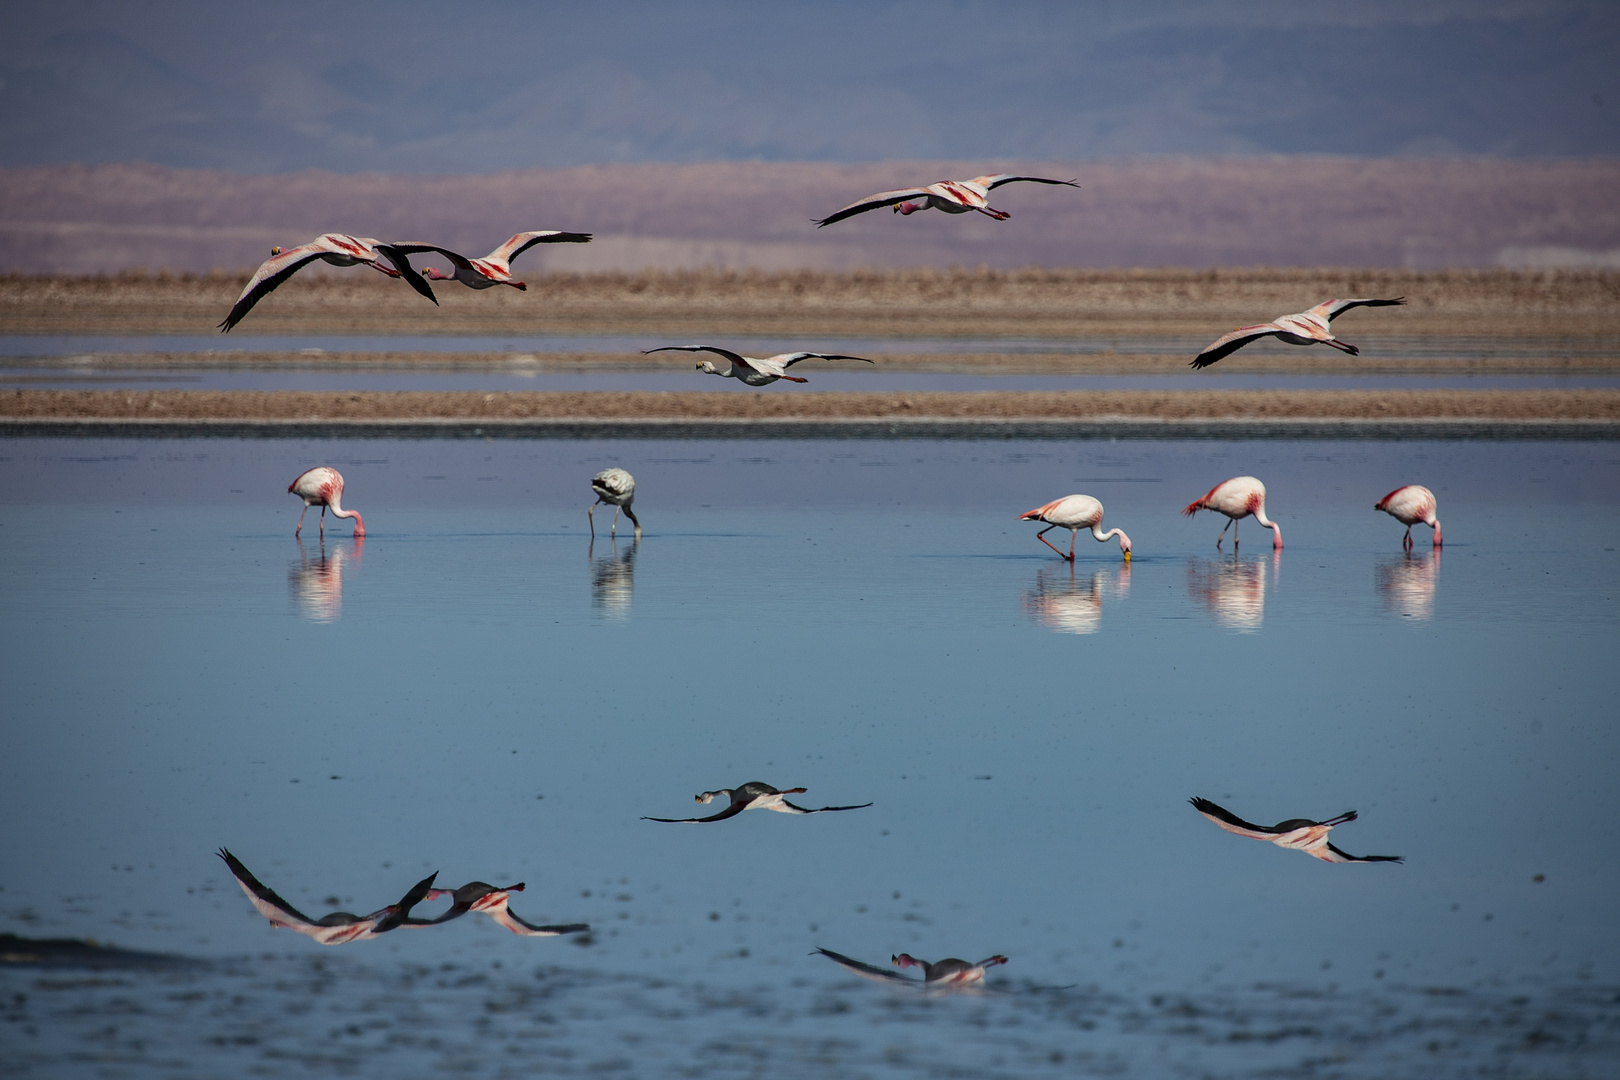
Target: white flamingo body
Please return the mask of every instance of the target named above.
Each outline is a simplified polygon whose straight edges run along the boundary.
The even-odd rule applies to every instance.
[[[951,957],[930,963],[903,953],[892,957],[891,961],[896,968],[919,967],[924,971],[924,980],[919,980],[818,947],[817,952],[857,975],[887,984],[933,989],[959,988],[982,981],[989,968],[1008,963],[1008,957],[998,954],[975,964]]]
[[[760,387],[782,380],[806,384],[807,379],[788,374],[786,369],[806,359],[851,360],[873,363],[870,359],[842,354],[824,354],[812,352],[789,352],[765,358],[751,358],[720,347],[692,345],[688,346],[670,346],[644,350],[644,354],[666,351],[708,352],[722,357],[730,363],[723,369],[707,360],[696,363],[696,370],[726,378],[735,378],[749,386]]]
[[[1242,476],[1227,480],[1214,488],[1202,498],[1184,508],[1183,515],[1191,516],[1200,510],[1210,510],[1224,515],[1229,519],[1216,543],[1219,549],[1227,527],[1234,527],[1234,549],[1237,545],[1235,522],[1252,515],[1261,526],[1274,531],[1274,549],[1281,549],[1283,545],[1279,525],[1266,517],[1265,506],[1266,490],[1262,482],[1252,476]]]
[[[366,535],[363,519],[358,511],[342,509],[341,500],[345,482],[341,474],[331,467],[322,466],[313,468],[302,474],[289,485],[288,492],[303,498],[304,507],[295,531],[295,538],[300,535],[304,517],[311,506],[320,506],[322,511],[320,536],[324,539],[324,519],[327,509],[331,508],[334,518],[353,518],[355,522],[354,537],[362,537]]]
[[[881,192],[864,198],[818,221],[818,228],[858,214],[888,206],[903,216],[931,208],[954,214],[978,212],[997,220],[1006,220],[1011,215],[988,206],[989,192],[1007,183],[1024,182],[1079,187],[1078,182],[1012,174],[989,174],[964,181],[941,181],[927,186]]]
[[[1268,841],[1286,850],[1301,851],[1323,861],[1334,863],[1367,862],[1402,862],[1403,858],[1394,856],[1351,856],[1328,842],[1328,835],[1335,826],[1356,820],[1358,815],[1354,810],[1324,821],[1304,819],[1290,819],[1273,826],[1261,826],[1246,821],[1207,799],[1195,797],[1189,801],[1202,815],[1228,832],[1247,837]]]
[[[597,502],[588,507],[588,522],[594,539],[594,506],[605,503],[616,507],[613,523],[610,529],[610,536],[616,536],[616,524],[621,510],[633,522],[635,539],[640,540],[642,529],[631,507],[635,494],[635,480],[629,472],[621,468],[613,467],[599,473],[591,480],[591,485],[597,496]]]
[[[522,291],[526,291],[526,283],[514,280],[511,263],[518,255],[539,243],[589,243],[593,234],[544,230],[519,232],[482,259],[470,258],[438,245],[412,241],[389,245],[403,255],[432,252],[445,256],[453,264],[453,273],[446,274],[433,267],[424,268],[423,273],[428,280],[456,280],[473,289],[484,289],[504,284]]]
[[[706,805],[718,798],[727,798],[731,804],[720,813],[703,818],[673,819],[642,817],[647,820],[669,823],[710,823],[728,819],[747,810],[760,809],[798,815],[868,808],[872,803],[849,806],[832,806],[812,809],[799,806],[787,800],[786,795],[806,792],[806,788],[778,789],[762,782],[748,782],[735,789],[719,789],[698,794],[694,800],[701,805]]]
[[[1085,494],[1074,494],[1051,502],[1020,515],[1020,520],[1034,520],[1047,523],[1047,528],[1039,531],[1036,537],[1069,562],[1073,562],[1075,541],[1080,530],[1088,528],[1097,541],[1104,542],[1117,536],[1124,559],[1128,562],[1131,558],[1132,546],[1129,537],[1122,529],[1114,528],[1105,533],[1100,529],[1104,510],[1099,500]],[[1045,533],[1056,527],[1068,528],[1071,532],[1071,545],[1067,554],[1045,540]]]
[[[1325,301],[1304,312],[1281,316],[1271,322],[1240,327],[1222,336],[1201,352],[1189,365],[1195,368],[1207,367],[1247,344],[1262,337],[1273,336],[1284,342],[1295,345],[1325,344],[1351,355],[1359,355],[1359,348],[1339,340],[1332,332],[1331,323],[1334,318],[1352,308],[1363,306],[1375,307],[1405,305],[1405,297],[1390,299],[1336,299]]]
[[[288,249],[273,248],[271,257],[259,266],[226,317],[219,325],[221,332],[229,332],[263,298],[303,267],[319,260],[340,267],[364,264],[390,277],[402,277],[419,293],[437,304],[431,289],[423,277],[412,269],[404,255],[392,246],[373,239],[330,233],[322,235],[309,243]],[[385,257],[391,266],[380,264]]]
[[[1376,504],[1374,508],[1388,513],[1407,527],[1403,540],[1403,548],[1410,549],[1413,544],[1411,528],[1414,524],[1423,523],[1433,528],[1433,545],[1437,548],[1442,546],[1442,536],[1440,523],[1437,517],[1437,501],[1432,491],[1420,485],[1406,485],[1391,492]]]
[[[364,916],[338,911],[314,920],[306,916],[262,883],[229,850],[221,849],[218,853],[254,907],[274,926],[292,929],[323,945],[337,945],[372,938],[409,923],[411,908],[429,898],[436,873],[416,884],[399,902]]]

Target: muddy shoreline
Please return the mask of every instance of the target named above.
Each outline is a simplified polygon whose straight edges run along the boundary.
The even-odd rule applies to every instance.
[[[1620,438],[1620,390],[1163,392],[1119,391],[852,393],[746,395],[733,393],[501,392],[17,391],[0,394],[0,436],[297,437],[778,438]]]

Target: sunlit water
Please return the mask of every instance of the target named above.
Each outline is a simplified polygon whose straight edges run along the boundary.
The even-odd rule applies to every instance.
[[[6,751],[0,758],[0,929],[220,959],[209,969],[74,980],[0,969],[15,1057],[38,1075],[150,1073],[323,1068],[379,1076],[410,1067],[650,1075],[999,1075],[1462,1074],[1485,1060],[1504,1075],[1609,1075],[1620,1057],[1620,749],[1615,728],[1620,450],[1614,443],[1194,443],[154,441],[12,439],[0,443],[0,603]],[[590,944],[512,937],[482,917],[328,950],[263,924],[211,851],[223,844],[300,907],[372,911],[433,869],[444,883],[528,881],[511,906],[531,921],[591,921]],[[945,1001],[899,997],[807,954],[818,944],[880,964],[893,954],[1013,957],[990,978],[1008,994]],[[1332,838],[1348,852],[1405,855],[1406,864],[1332,865],[1220,831],[1186,805],[1195,794],[1259,822],[1361,811]],[[1134,562],[1083,535],[1071,571],[1015,515],[1073,490],[1094,493],[1135,542]],[[753,780],[808,788],[807,806],[875,801],[870,809],[804,818],[753,811],[712,826],[660,825],[639,818],[693,813],[693,793]],[[1177,512],[1219,480],[1246,472],[1266,479],[1286,550],[1248,522],[1237,555],[1213,547],[1222,520]],[[359,544],[345,521],[293,540],[292,476],[318,462],[339,467],[370,534]],[[612,463],[636,473],[643,540],[586,538],[589,475]],[[1406,481],[1435,489],[1448,543],[1440,555],[1421,525],[1410,557],[1375,500]]]

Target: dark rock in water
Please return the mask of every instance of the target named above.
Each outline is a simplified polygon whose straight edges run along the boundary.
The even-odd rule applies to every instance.
[[[137,951],[102,945],[91,940],[66,938],[35,939],[0,933],[0,966],[24,966],[66,968],[131,968],[188,967],[200,965],[201,961],[178,955]]]

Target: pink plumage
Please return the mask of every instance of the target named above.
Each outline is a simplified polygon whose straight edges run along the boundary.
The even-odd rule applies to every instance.
[[[1388,513],[1407,527],[1403,540],[1403,548],[1410,549],[1414,543],[1411,537],[1411,526],[1420,523],[1428,525],[1433,529],[1433,546],[1442,547],[1442,536],[1440,523],[1437,517],[1437,501],[1432,491],[1420,485],[1406,485],[1391,492],[1378,502],[1374,508]]]
[[[288,492],[303,498],[304,507],[295,531],[295,538],[301,534],[301,528],[309,507],[318,506],[322,507],[321,536],[324,540],[324,518],[328,506],[332,511],[334,516],[340,518],[353,518],[355,523],[354,536],[363,538],[366,534],[363,519],[358,511],[342,509],[341,499],[344,488],[344,479],[338,471],[330,467],[320,466],[308,470],[297,478],[289,485]]]
[[[1229,520],[1216,541],[1219,549],[1227,527],[1234,528],[1234,549],[1237,545],[1236,522],[1252,515],[1261,526],[1273,530],[1275,550],[1283,547],[1279,524],[1267,519],[1265,508],[1266,490],[1262,482],[1251,476],[1240,476],[1226,481],[1213,488],[1203,497],[1188,505],[1182,513],[1190,517],[1200,510],[1208,510],[1225,515]]]
[[[1100,501],[1088,495],[1074,494],[1048,503],[1020,515],[1020,520],[1035,520],[1047,523],[1048,527],[1037,534],[1037,538],[1068,561],[1073,562],[1075,541],[1081,529],[1089,529],[1096,540],[1103,542],[1117,536],[1125,561],[1130,561],[1132,548],[1130,537],[1121,529],[1115,528],[1105,533],[1100,529],[1104,510]],[[1068,528],[1071,532],[1071,546],[1067,554],[1045,539],[1045,533],[1055,527]]]

